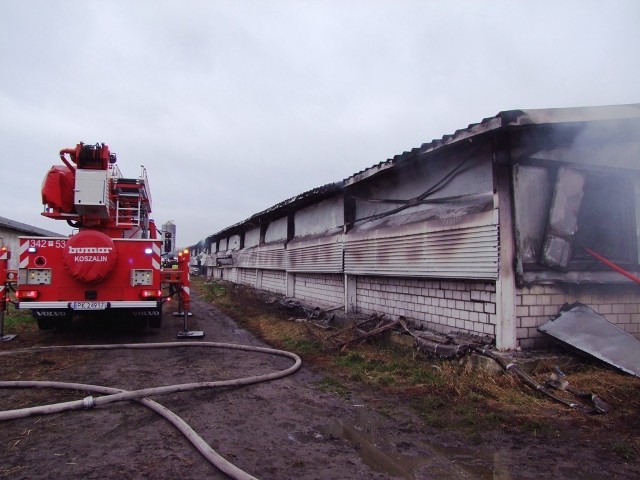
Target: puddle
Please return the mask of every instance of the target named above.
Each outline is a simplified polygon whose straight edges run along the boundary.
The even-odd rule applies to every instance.
[[[506,465],[505,458],[508,453],[505,451],[487,452],[461,447],[444,446],[430,443],[431,448],[440,455],[448,459],[452,468],[452,472],[466,472],[466,478],[472,478],[480,480],[515,480],[520,477],[512,476]]]
[[[384,439],[374,437],[361,426],[366,422],[357,422],[341,419],[333,419],[327,424],[316,427],[315,440],[330,439],[343,439],[352,444],[365,464],[374,471],[395,477],[411,480],[416,479],[416,470],[428,463],[434,468],[429,472],[438,478],[492,480],[515,480],[520,477],[511,475],[506,465],[507,451],[489,452],[471,448],[443,446],[432,443],[425,437],[425,441],[418,447],[408,444],[407,448],[415,448],[421,451],[419,455],[408,455],[393,453],[385,450]]]
[[[426,462],[426,459],[413,456],[394,454],[385,451],[379,446],[375,442],[371,435],[368,434],[347,421],[336,419],[325,425],[316,428],[325,438],[341,438],[353,444],[365,464],[375,471],[410,480],[415,478],[414,473],[417,468]]]

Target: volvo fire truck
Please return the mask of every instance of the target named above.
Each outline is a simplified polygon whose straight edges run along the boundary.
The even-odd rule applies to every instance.
[[[188,310],[189,305],[188,252],[181,253],[177,267],[170,269],[161,269],[162,238],[150,216],[152,203],[147,174],[143,166],[138,178],[124,177],[117,165],[116,155],[104,144],[88,145],[80,143],[74,148],[60,150],[61,165],[53,165],[46,175],[42,187],[43,215],[52,219],[66,221],[74,230],[68,238],[48,237],[19,237],[19,266],[15,291],[17,309],[30,309],[40,329],[51,329],[71,321],[74,313],[102,314],[110,318],[128,318],[142,326],[160,327],[162,319],[163,286],[169,288],[171,294],[179,294],[181,308]]]

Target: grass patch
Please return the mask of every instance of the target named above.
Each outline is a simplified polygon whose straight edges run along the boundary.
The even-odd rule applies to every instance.
[[[632,445],[624,441],[617,441],[612,444],[612,449],[614,453],[623,459],[629,461],[635,459],[637,453]]]
[[[341,374],[352,380],[361,382],[369,386],[390,387],[401,390],[405,388],[438,389],[442,387],[445,383],[440,373],[427,363],[417,362],[413,357],[412,352],[402,349],[364,344],[352,347],[351,351],[335,354],[331,358],[333,365]]]
[[[527,419],[521,423],[521,428],[523,431],[527,431],[535,435],[549,435],[555,432],[555,428],[549,423],[541,419],[534,419]]]
[[[426,425],[437,428],[442,428],[446,426],[448,420],[443,413],[447,404],[443,397],[439,396],[426,394],[426,395],[413,398],[410,403],[411,407],[418,413]]]
[[[218,283],[205,283],[200,280],[199,284],[201,295],[203,299],[209,302],[214,302],[224,298],[226,291],[225,287]]]
[[[306,356],[319,353],[320,349],[319,343],[311,339],[286,337],[282,339],[283,347],[288,350],[292,350],[299,354],[299,355]]]
[[[318,384],[319,389],[324,392],[336,394],[342,398],[346,399],[350,399],[350,391],[348,387],[338,380],[334,378],[327,376]]]
[[[306,360],[321,352],[321,345],[309,332],[304,324],[298,323],[284,317],[281,310],[274,305],[267,305],[262,297],[255,291],[246,287],[225,282],[205,282],[202,277],[194,277],[191,283],[192,288],[205,300],[216,305],[222,311],[233,318],[243,327],[249,330],[276,348],[289,350],[295,352]]]
[[[11,308],[7,311],[5,311],[4,320],[4,334],[15,333],[19,333],[36,329],[36,323],[33,319],[30,310],[18,310]]]

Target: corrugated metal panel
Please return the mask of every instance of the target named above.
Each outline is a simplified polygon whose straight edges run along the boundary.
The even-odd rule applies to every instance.
[[[286,267],[286,251],[283,242],[275,245],[247,248],[234,253],[234,265],[238,267],[245,268],[278,269],[284,270]]]
[[[550,320],[538,328],[538,330],[551,336],[562,342],[635,376],[640,376],[640,341],[632,335],[611,323],[587,306],[579,303],[572,304],[558,316]]]
[[[344,254],[345,274],[455,278],[496,279],[498,274],[498,227],[494,225],[484,225],[445,231],[415,234],[398,237],[372,238],[349,242],[347,237]]]
[[[288,247],[287,254],[287,271],[296,272],[342,273],[343,269],[343,244],[334,242],[331,243],[315,245]]]
[[[255,265],[251,265],[251,267],[266,269],[286,270],[286,251],[284,248],[284,244],[279,244],[275,246],[265,246],[257,248],[255,254]]]
[[[257,262],[257,252],[255,248],[249,248],[238,252],[234,255],[235,259],[235,263],[238,267],[245,268],[256,268]]]

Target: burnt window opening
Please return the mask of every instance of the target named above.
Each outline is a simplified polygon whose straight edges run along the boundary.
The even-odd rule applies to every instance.
[[[582,247],[586,247],[598,253],[611,261],[624,265],[636,265],[638,261],[634,186],[633,179],[628,176],[597,173],[588,173],[578,220],[578,229],[575,236],[572,263],[583,264],[601,264],[586,252]]]
[[[562,271],[609,271],[608,267],[587,253],[583,247],[588,248],[626,269],[634,270],[638,268],[639,241],[637,228],[640,221],[640,179],[636,171],[608,170],[531,162],[515,165],[513,182],[516,231],[520,266],[523,272]]]

